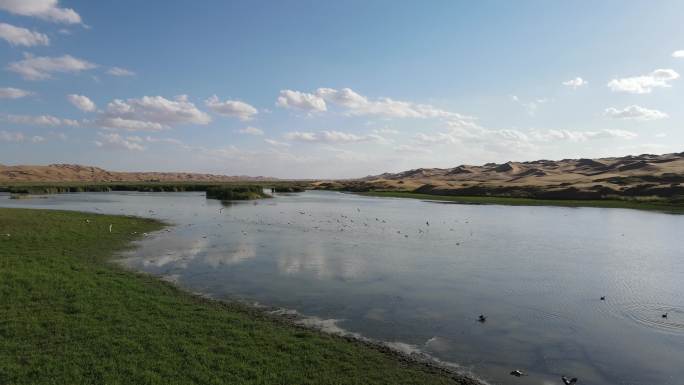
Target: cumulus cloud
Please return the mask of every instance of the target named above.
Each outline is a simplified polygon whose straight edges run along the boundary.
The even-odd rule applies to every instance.
[[[469,118],[456,113],[437,108],[431,105],[425,104],[419,104],[411,102],[394,100],[390,98],[380,98],[373,100],[357,93],[349,88],[345,88],[338,90],[330,88],[319,88],[315,93],[328,102],[342,107],[348,110],[349,115],[372,115],[390,118],[452,118],[465,119]]]
[[[588,84],[588,82],[580,77],[576,77],[576,78],[566,81],[562,82],[563,85],[572,88],[572,89],[576,89],[584,86]]]
[[[20,89],[9,87],[2,87],[4,88],[0,88],[0,99],[17,99],[31,95],[32,93],[28,91]]]
[[[119,67],[111,67],[107,72],[109,75],[121,77],[128,76],[134,76],[135,72]]]
[[[374,141],[378,142],[384,139],[380,136],[375,134],[365,135],[359,135],[337,131],[302,132],[295,131],[293,132],[286,133],[284,137],[289,140],[304,142],[325,143],[348,143],[369,142]]]
[[[14,132],[10,131],[0,130],[0,142],[25,142],[29,141],[33,143],[37,143],[45,141],[45,138],[42,136],[38,136],[26,137],[23,133],[19,132]]]
[[[205,105],[214,112],[224,116],[235,117],[243,121],[249,120],[258,113],[258,110],[254,107],[244,102],[232,100],[220,101],[216,94],[205,100]]]
[[[310,112],[322,112],[327,110],[325,100],[319,96],[313,94],[290,90],[281,90],[276,103],[277,106],[285,108],[298,109]]]
[[[91,112],[96,110],[96,106],[94,102],[89,98],[85,96],[76,94],[70,94],[66,96],[70,103],[82,111],[87,112]]]
[[[68,119],[59,118],[51,115],[40,115],[36,116],[30,115],[10,115],[12,114],[1,117],[6,121],[16,124],[28,125],[51,126],[64,126],[77,127],[81,125],[79,121]]]
[[[428,104],[421,104],[408,101],[401,101],[388,98],[381,98],[371,99],[356,92],[349,88],[336,89],[330,88],[319,88],[313,93],[308,93],[290,90],[282,90],[276,104],[281,107],[294,108],[312,113],[327,111],[329,106],[335,106],[340,108],[349,116],[375,116],[385,118],[402,119],[406,118],[423,119],[438,118],[446,121],[451,125],[456,125],[467,127],[475,125],[475,118],[439,108]]]
[[[83,71],[92,69],[97,67],[97,65],[81,59],[68,55],[64,55],[60,57],[36,57],[30,54],[24,53],[25,58],[19,61],[9,63],[7,69],[20,75],[27,80],[39,80],[50,79],[54,73],[77,73]]]
[[[254,127],[247,127],[239,130],[238,131],[239,133],[244,134],[258,136],[264,135],[264,131],[258,128]]]
[[[39,45],[49,45],[49,39],[47,35],[24,28],[15,26],[5,23],[0,23],[0,37],[8,42],[13,46],[25,46],[29,47]]]
[[[628,120],[629,119],[646,121],[647,120],[656,120],[668,118],[668,114],[654,109],[649,109],[636,105],[632,105],[621,109],[613,107],[605,109],[605,115],[611,118]]]
[[[60,8],[57,0],[0,0],[0,8],[13,14],[24,16],[35,17],[40,19],[59,23],[72,24],[77,24],[81,23],[81,17],[73,9],[67,8]]]
[[[684,58],[684,50],[677,50],[672,53],[672,57],[677,58]]]
[[[617,78],[610,81],[607,85],[613,92],[623,92],[635,94],[647,94],[652,92],[654,88],[667,88],[671,87],[670,82],[679,78],[680,76],[677,72],[671,69],[658,69],[648,74],[639,76],[623,78]]]
[[[186,95],[178,95],[172,101],[161,96],[147,96],[137,99],[133,98],[124,100],[116,99],[108,104],[106,109],[97,120],[97,124],[104,128],[123,129],[134,131],[158,131],[175,125],[188,124],[206,125],[211,121],[211,117],[206,113],[198,109],[193,103],[189,101]]]
[[[146,148],[140,144],[142,138],[134,136],[124,137],[116,133],[99,133],[100,139],[94,142],[97,147],[112,149],[120,149],[132,151],[142,151]]]

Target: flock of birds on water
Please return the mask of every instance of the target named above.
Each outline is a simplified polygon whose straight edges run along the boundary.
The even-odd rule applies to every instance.
[[[340,214],[334,223],[339,225],[338,231],[344,232],[346,228],[350,228],[356,222],[347,215]],[[564,385],[572,385],[578,383],[578,377],[569,378],[564,375],[560,378]],[[512,376],[519,377],[529,376],[521,370],[516,369],[508,373]],[[430,224],[429,220],[425,222],[425,228],[418,228],[418,235],[426,234]],[[477,318],[477,322],[484,324],[488,318],[485,314],[480,314]],[[386,224],[388,221],[375,217],[374,221],[380,224]],[[364,227],[369,227],[369,219],[362,222]],[[668,319],[668,312],[661,314],[661,318]],[[224,206],[218,209],[218,214],[223,214]],[[301,215],[308,215],[305,211],[296,211]],[[261,225],[272,225],[261,221],[256,222]],[[600,301],[605,301],[607,296],[600,296]],[[148,210],[148,214],[155,215],[154,210]],[[111,234],[113,227],[111,223],[108,228]],[[243,236],[247,236],[247,231],[241,230]],[[320,226],[314,226],[311,228],[320,230]],[[333,224],[333,220],[327,220],[326,223]],[[288,221],[286,225],[293,225],[292,221]],[[396,233],[401,235],[401,231],[396,229]],[[403,234],[404,238],[408,238],[409,234]],[[360,208],[356,208],[357,213],[361,212]],[[467,224],[470,222],[466,219],[463,223]],[[90,224],[90,220],[86,219],[85,222]],[[142,233],[143,236],[148,236],[148,233]],[[6,237],[10,237],[12,234],[5,234]],[[456,246],[460,245],[460,242],[456,242]],[[102,211],[98,208],[95,208],[96,211]],[[454,231],[454,228],[450,228],[449,231]],[[167,228],[166,232],[172,231]],[[349,220],[349,224],[344,222]],[[281,211],[280,214],[286,214]],[[203,238],[207,238],[206,234]],[[187,225],[192,227],[192,224]],[[470,233],[472,237],[472,230]],[[131,234],[137,234],[135,232]]]

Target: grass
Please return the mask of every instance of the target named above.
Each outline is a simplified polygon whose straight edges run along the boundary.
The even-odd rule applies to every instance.
[[[270,197],[264,191],[261,186],[218,186],[216,187],[209,187],[206,191],[206,197],[210,199],[227,200],[245,200],[260,199]]]
[[[465,204],[488,204],[503,205],[526,206],[547,206],[580,207],[621,208],[647,210],[684,214],[684,204],[676,204],[665,201],[643,200],[608,199],[600,200],[559,200],[504,197],[482,196],[456,196],[425,194],[408,192],[386,191],[372,191],[370,192],[362,192],[357,194],[368,196],[386,197],[407,198],[442,201]]]
[[[0,384],[336,384],[436,384],[459,383],[457,379],[425,366],[399,359],[387,353],[359,343],[291,326],[239,305],[207,300],[191,295],[153,277],[127,271],[110,262],[113,253],[129,247],[131,241],[143,233],[160,229],[164,224],[147,219],[56,211],[0,208]]]

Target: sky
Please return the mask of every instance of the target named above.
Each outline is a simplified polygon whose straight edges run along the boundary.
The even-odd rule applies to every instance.
[[[292,178],[348,178],[426,167],[452,167],[462,164],[684,152],[684,30],[682,1],[404,1],[362,0],[324,1],[173,1],[0,0],[0,164],[76,163],[120,171],[179,171]]]

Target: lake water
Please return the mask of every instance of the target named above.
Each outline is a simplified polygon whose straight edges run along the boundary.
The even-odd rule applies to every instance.
[[[404,199],[376,198],[329,192],[308,192],[228,205],[205,199],[203,193],[88,193],[53,195],[42,199],[10,200],[7,195],[0,196],[0,206],[61,209],[155,217],[174,223],[174,228],[147,236],[125,261],[128,266],[173,280],[186,289],[219,298],[238,299],[296,311],[318,325],[391,343],[398,348],[420,351],[458,365],[495,384],[561,384],[560,375],[579,377],[579,384],[684,385],[684,216],[620,209],[459,205]],[[530,374],[518,379],[508,373],[517,368]],[[481,313],[488,317],[483,324],[476,320]]]

